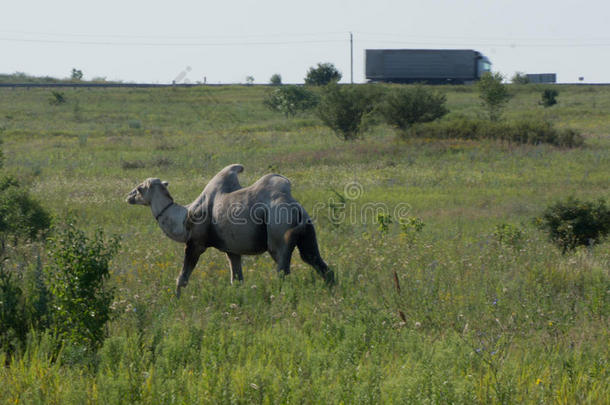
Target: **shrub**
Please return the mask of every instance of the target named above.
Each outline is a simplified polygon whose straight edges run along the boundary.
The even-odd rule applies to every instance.
[[[54,105],[60,105],[66,103],[67,100],[64,93],[63,92],[55,91],[51,91],[51,96],[49,99],[49,104]]]
[[[584,138],[578,133],[571,129],[557,129],[550,122],[538,120],[525,120],[513,122],[493,122],[482,120],[462,118],[426,123],[415,125],[404,134],[405,137],[413,137],[447,139],[493,139],[525,144],[548,144],[560,147],[581,147],[584,143]]]
[[[601,199],[595,202],[587,201],[582,201],[570,196],[567,200],[558,202],[548,207],[543,213],[541,218],[536,219],[536,223],[539,228],[547,232],[552,242],[562,249],[563,254],[568,250],[572,250],[579,246],[591,246],[605,237],[610,231],[610,210],[606,205],[605,200]]]
[[[0,261],[0,351],[11,353],[25,346],[29,331],[43,331],[48,327],[49,316],[49,295],[43,280],[41,260],[39,255],[37,261],[18,272],[5,268],[5,260]]]
[[[95,350],[102,342],[105,334],[104,327],[111,314],[110,307],[114,292],[105,283],[109,276],[109,262],[118,250],[119,244],[119,237],[113,237],[106,241],[102,231],[98,230],[92,239],[88,238],[83,231],[77,229],[71,224],[67,224],[49,243],[49,249],[52,262],[45,269],[54,309],[53,316],[53,323],[56,335],[63,341],[77,344]]]
[[[287,116],[293,116],[300,112],[308,110],[315,107],[319,102],[317,95],[304,87],[291,85],[292,86],[282,86],[275,89],[268,94],[262,103],[273,111],[281,112]]]
[[[509,125],[510,130],[508,136],[502,139],[514,142],[534,144],[539,144],[544,143],[562,147],[578,147],[583,145],[584,139],[581,135],[574,130],[570,129],[556,129],[551,123],[547,121],[525,120],[516,122]]]
[[[318,106],[317,113],[320,119],[335,132],[337,136],[344,140],[352,140],[357,139],[362,132],[366,129],[367,123],[366,117],[373,111],[375,103],[381,95],[376,86],[340,85],[332,83],[324,88],[320,102]]]
[[[417,235],[422,231],[425,225],[421,218],[415,217],[406,217],[399,220],[401,232],[401,236],[406,240],[407,244],[411,245],[415,243],[417,239]]]
[[[71,79],[74,81],[78,81],[82,80],[83,76],[83,72],[81,70],[73,68],[71,72]]]
[[[24,240],[29,241],[34,240],[44,235],[51,225],[51,218],[49,213],[42,207],[38,201],[32,198],[27,190],[21,187],[19,183],[15,178],[9,176],[0,178],[0,253],[4,252],[7,243],[11,242],[15,244],[20,240]]]
[[[280,74],[273,74],[270,79],[270,84],[273,85],[278,86],[282,84],[282,79]]]
[[[385,97],[379,108],[380,113],[389,124],[394,126],[403,131],[407,129],[412,125],[419,122],[428,122],[433,121],[445,115],[449,111],[445,106],[446,99],[445,95],[431,91],[422,86],[416,86],[414,87],[400,87],[392,89]]]
[[[557,102],[556,98],[559,94],[557,90],[553,89],[546,89],[542,92],[540,104],[544,106],[545,108],[550,107],[556,104],[557,104]]]
[[[389,226],[393,223],[392,217],[387,213],[378,213],[376,219],[375,219],[378,226],[377,229],[381,234],[387,234],[389,230]]]
[[[494,238],[500,245],[508,245],[514,247],[519,247],[522,241],[523,237],[523,232],[516,226],[511,224],[503,223],[496,226],[493,233]]]
[[[342,74],[337,70],[333,64],[329,63],[318,63],[316,68],[310,67],[305,78],[305,84],[312,85],[316,85],[321,86],[326,85],[332,82],[338,82],[342,78]]]
[[[481,78],[477,84],[481,99],[491,121],[498,121],[501,116],[502,110],[511,98],[507,86],[502,83],[504,77],[498,72],[494,73],[486,72]]]
[[[516,72],[511,79],[511,82],[514,84],[527,84],[529,83],[529,79],[525,73],[520,72]]]
[[[20,287],[10,271],[4,268],[4,261],[0,259],[0,350],[10,353],[14,351],[24,343],[27,335],[28,327],[28,323],[25,310],[24,298]]]

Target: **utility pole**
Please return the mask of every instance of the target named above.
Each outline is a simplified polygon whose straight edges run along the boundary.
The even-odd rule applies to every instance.
[[[354,83],[353,78],[353,34],[354,33],[350,32],[350,68],[351,80],[351,84],[353,84]]]

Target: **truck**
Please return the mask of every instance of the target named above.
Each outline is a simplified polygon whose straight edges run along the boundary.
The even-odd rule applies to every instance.
[[[538,74],[527,74],[526,76],[528,80],[529,83],[556,83],[556,73],[540,73]]]
[[[462,84],[476,81],[486,72],[491,72],[491,61],[479,52],[474,50],[421,49],[367,49],[365,53],[366,79],[370,82],[414,83],[418,82],[430,84]]]

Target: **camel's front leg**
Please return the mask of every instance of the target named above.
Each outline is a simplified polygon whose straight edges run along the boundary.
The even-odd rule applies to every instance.
[[[235,280],[239,281],[243,281],[242,268],[241,255],[226,252],[226,254],[229,261],[231,272],[231,285]]]
[[[183,267],[181,272],[179,276],[176,281],[176,294],[179,299],[180,293],[181,288],[187,286],[189,278],[192,272],[195,267],[200,256],[206,249],[198,246],[189,241],[186,245],[185,249],[185,253]]]

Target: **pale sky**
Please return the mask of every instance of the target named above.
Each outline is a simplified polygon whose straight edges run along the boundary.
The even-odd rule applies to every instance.
[[[302,83],[308,68],[320,62],[332,62],[343,74],[343,82],[350,82],[349,31],[354,34],[354,82],[364,82],[364,50],[384,48],[476,49],[492,61],[492,69],[510,77],[517,71],[532,73],[557,73],[558,82],[577,82],[581,75],[587,83],[610,82],[610,4],[609,0],[573,1],[474,0],[470,1],[428,0],[397,1],[381,0],[322,1],[258,0],[175,1],[107,0],[102,1],[70,0],[40,1],[2,1],[0,9],[0,73],[24,72],[29,74],[68,77],[72,68],[82,69],[85,79],[104,77],[110,80],[169,83],[173,80],[203,81],[204,75],[209,83],[244,83],[247,76],[253,76],[256,83],[267,83],[272,74],[280,73],[284,83]]]

